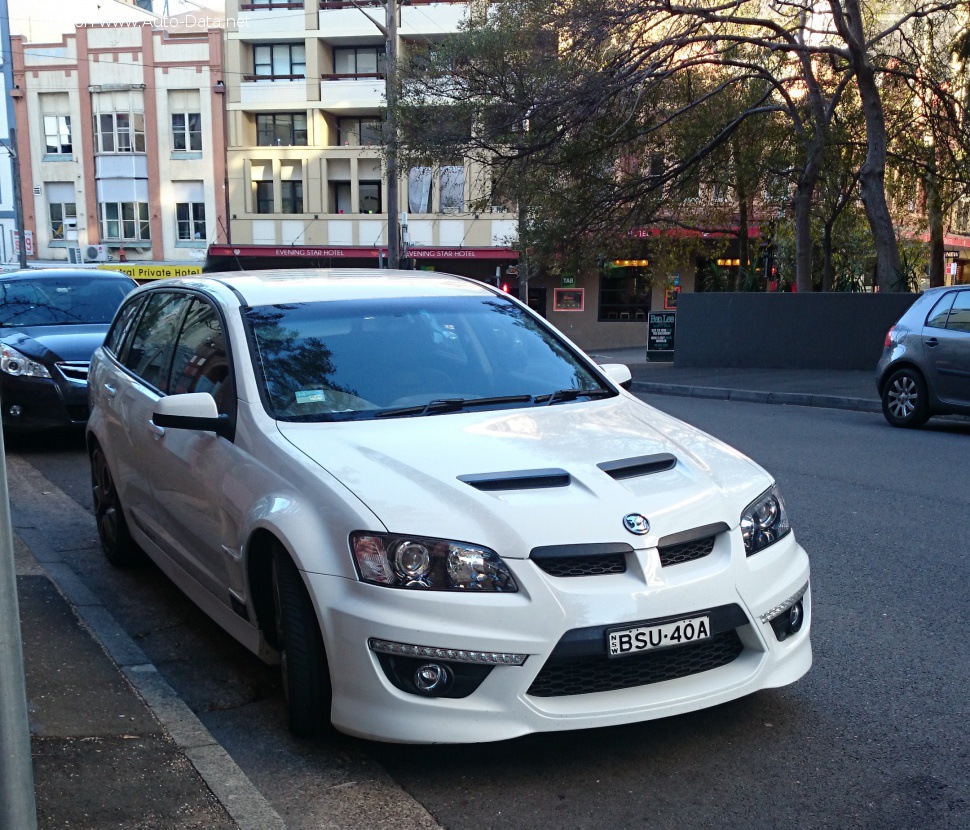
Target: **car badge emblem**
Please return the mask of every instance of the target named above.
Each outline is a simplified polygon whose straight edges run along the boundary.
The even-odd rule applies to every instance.
[[[644,535],[648,533],[650,529],[650,524],[646,517],[640,514],[631,513],[623,517],[623,526],[630,532],[637,535]]]

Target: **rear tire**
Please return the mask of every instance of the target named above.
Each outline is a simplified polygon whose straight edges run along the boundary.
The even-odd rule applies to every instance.
[[[103,451],[100,446],[95,446],[90,456],[93,503],[98,533],[105,556],[112,565],[121,568],[129,567],[142,561],[143,554],[131,537],[117,491]]]
[[[922,426],[930,416],[926,383],[921,374],[914,369],[906,367],[898,370],[892,374],[884,386],[882,394],[882,406],[884,415],[889,424],[903,428],[916,428]]]
[[[311,600],[299,571],[282,547],[274,552],[272,573],[277,635],[283,686],[287,709],[288,727],[293,734],[302,738],[318,737],[329,728],[332,693],[329,671],[323,640]]]

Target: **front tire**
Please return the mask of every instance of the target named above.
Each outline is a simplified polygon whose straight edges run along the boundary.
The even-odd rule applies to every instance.
[[[300,573],[286,552],[278,547],[273,556],[273,591],[276,616],[276,629],[289,730],[300,738],[316,738],[329,728],[332,693],[329,671],[324,645],[312,603]]]
[[[922,426],[930,416],[926,383],[921,374],[913,368],[902,368],[893,373],[884,386],[882,394],[882,406],[884,415],[889,424],[903,428],[916,428]]]
[[[99,536],[105,556],[112,565],[121,568],[129,567],[140,562],[143,555],[131,537],[116,488],[103,451],[100,446],[95,446],[90,458],[94,512]]]

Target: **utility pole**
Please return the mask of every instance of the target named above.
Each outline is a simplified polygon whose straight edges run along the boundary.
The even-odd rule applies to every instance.
[[[3,437],[0,429],[0,664],[3,668],[0,672],[0,827],[21,830],[36,830],[37,822],[22,646],[12,532]]]
[[[400,0],[385,0],[385,26],[372,18],[356,0],[348,0],[351,4],[367,17],[384,36],[386,60],[385,71],[387,110],[385,122],[386,142],[388,253],[388,267],[394,269],[401,267],[401,244],[398,169],[397,163],[398,139],[396,104],[397,61],[398,47],[398,20]]]
[[[385,69],[387,106],[386,113],[386,143],[388,253],[389,267],[398,268],[402,267],[399,209],[399,188],[397,158],[398,144],[397,114],[396,110],[397,98],[398,10],[398,0],[386,0],[386,28],[385,32],[386,52],[386,65]]]
[[[13,192],[15,204],[15,221],[19,244],[19,263],[21,271],[28,268],[27,262],[26,236],[23,207],[19,158],[16,146],[17,140],[17,133],[16,128],[11,128],[6,148],[11,158]]]

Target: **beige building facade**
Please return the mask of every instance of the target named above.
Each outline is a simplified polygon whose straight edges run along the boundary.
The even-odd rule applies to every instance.
[[[27,44],[22,37],[13,37],[13,77],[25,226],[34,238],[34,258],[45,261],[86,262],[203,263],[208,245],[227,240],[223,58],[223,32],[218,29],[180,35],[146,24],[85,24],[55,43]]]

